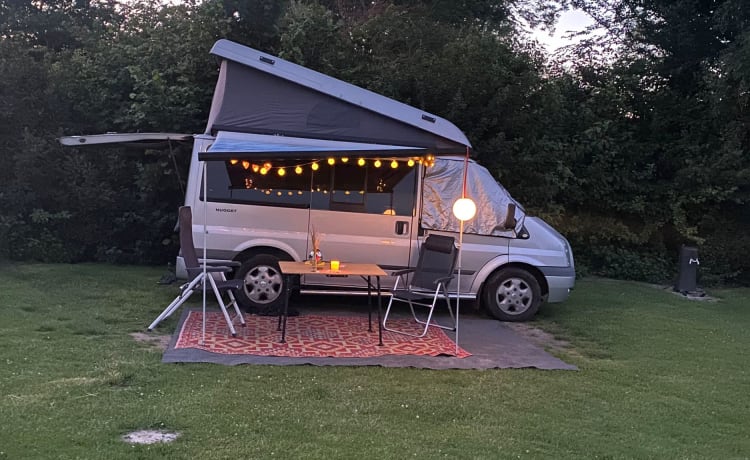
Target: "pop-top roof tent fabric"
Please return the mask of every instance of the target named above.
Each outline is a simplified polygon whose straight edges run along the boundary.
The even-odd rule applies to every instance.
[[[449,121],[386,97],[281,59],[227,40],[218,40],[210,52],[223,59],[206,128],[206,134],[216,135],[216,139],[207,151],[199,155],[200,161],[225,160],[251,157],[256,159],[343,156],[355,154],[388,157],[409,157],[425,155],[467,155],[471,145],[465,135]],[[425,203],[422,225],[432,229],[459,232],[459,223],[452,215],[450,208],[455,200],[461,196],[463,162],[455,161],[445,162],[438,161],[425,178]],[[468,225],[469,233],[508,235],[514,230],[498,228],[497,224],[504,219],[511,197],[501,188],[502,193],[487,193],[498,189],[485,186],[494,180],[486,169],[472,162],[469,167],[467,196],[478,200],[478,208],[483,210]],[[522,224],[523,212],[519,205],[516,214],[519,229]]]
[[[210,52],[222,59],[220,71],[205,133],[221,136],[221,132],[244,133],[369,144],[370,151],[389,150],[389,156],[411,156],[419,153],[407,152],[402,148],[416,148],[432,154],[464,155],[471,146],[465,135],[452,123],[437,116],[315,71],[227,40],[218,40]],[[234,136],[233,147],[237,154],[245,152],[258,156],[261,152],[250,144],[258,142],[257,138],[249,139],[246,146],[241,145],[241,137]],[[229,153],[226,149],[227,144],[220,140],[208,152]],[[282,151],[275,147],[267,153],[278,153]],[[203,155],[202,160],[210,159],[210,155]],[[336,154],[335,149],[329,149],[330,154]],[[298,150],[298,155],[305,151]]]

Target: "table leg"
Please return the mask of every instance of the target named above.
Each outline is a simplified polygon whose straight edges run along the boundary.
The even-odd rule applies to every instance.
[[[286,326],[288,313],[288,308],[289,300],[290,296],[291,276],[288,275],[284,277],[285,287],[285,298],[283,311],[279,317],[279,321],[281,328],[281,339],[280,343],[285,343]]]
[[[376,277],[377,286],[377,290],[378,312],[378,324],[379,342],[379,346],[383,346],[382,331],[382,321],[381,317],[382,313],[381,314],[382,306],[381,297],[381,293],[380,276]]]
[[[368,274],[366,281],[367,281],[368,297],[367,295],[368,301],[368,330],[369,332],[373,332],[372,325],[372,307],[371,290],[372,286],[371,282],[371,278]]]

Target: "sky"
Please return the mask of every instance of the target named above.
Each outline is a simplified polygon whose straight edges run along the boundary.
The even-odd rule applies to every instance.
[[[569,31],[578,31],[582,30],[587,26],[594,22],[585,12],[578,10],[572,10],[561,13],[555,28],[555,32],[551,37],[548,31],[536,30],[533,32],[532,36],[547,48],[548,52],[553,53],[556,49],[576,42],[563,38]]]

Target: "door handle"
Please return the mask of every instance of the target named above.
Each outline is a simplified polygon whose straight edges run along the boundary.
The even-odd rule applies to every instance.
[[[396,221],[395,228],[395,233],[398,235],[404,235],[408,233],[409,229],[409,222],[407,221]]]

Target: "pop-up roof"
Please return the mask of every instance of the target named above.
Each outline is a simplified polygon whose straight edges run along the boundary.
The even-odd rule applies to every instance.
[[[227,40],[218,40],[210,52],[223,59],[205,133],[218,135],[217,143],[208,152],[237,153],[259,151],[250,145],[258,142],[258,138],[242,138],[244,133],[277,137],[269,142],[274,148],[266,153],[277,152],[282,143],[278,137],[312,139],[349,143],[338,147],[347,148],[360,144],[355,150],[376,153],[381,150],[388,150],[388,156],[410,156],[412,148],[435,155],[448,154],[464,155],[471,146],[465,135],[452,123],[437,116],[312,70]],[[231,133],[232,142],[222,142],[222,131]],[[326,151],[331,154],[338,151],[332,143]],[[307,151],[297,148],[298,155]]]

